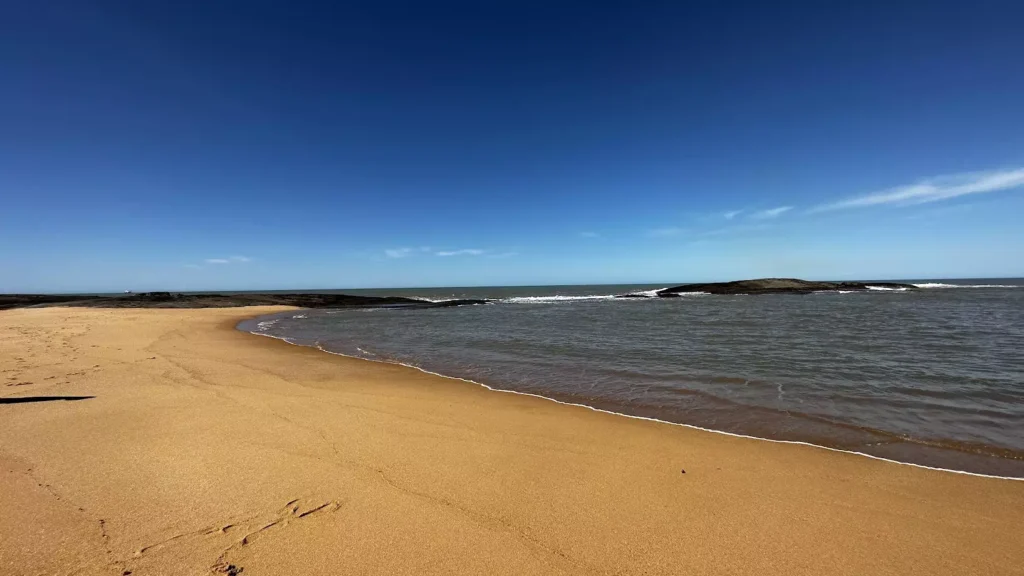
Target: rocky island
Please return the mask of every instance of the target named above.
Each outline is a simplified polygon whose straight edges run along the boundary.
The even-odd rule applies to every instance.
[[[657,297],[675,297],[685,293],[702,293],[722,295],[792,294],[807,294],[816,292],[841,291],[896,290],[917,290],[918,288],[912,284],[885,282],[827,282],[782,278],[766,278],[760,279],[713,283],[687,284],[662,289],[655,293]]]

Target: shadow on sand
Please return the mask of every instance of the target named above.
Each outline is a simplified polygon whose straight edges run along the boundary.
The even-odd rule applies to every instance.
[[[7,404],[30,403],[56,401],[74,401],[94,398],[94,396],[31,396],[33,397],[0,398],[0,405]]]

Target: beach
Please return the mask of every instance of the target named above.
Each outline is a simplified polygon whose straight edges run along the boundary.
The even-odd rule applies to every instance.
[[[6,574],[778,574],[1024,574],[1024,482],[912,467],[810,446],[760,441],[610,414],[525,395],[503,393],[404,367],[336,356],[235,330],[241,320],[286,309],[278,306],[238,309],[23,309],[0,312],[0,571]]]

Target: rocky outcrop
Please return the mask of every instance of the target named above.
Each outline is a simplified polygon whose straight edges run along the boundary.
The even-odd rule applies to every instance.
[[[0,294],[0,310],[41,305],[56,305],[71,302],[78,302],[89,299],[98,299],[103,297],[95,296],[71,295],[47,295],[25,294]]]
[[[490,303],[484,299],[458,299],[435,302],[403,297],[383,297],[309,293],[287,294],[265,293],[211,294],[179,294],[167,292],[149,292],[112,297],[90,296],[0,295],[0,309],[31,306],[48,305],[107,308],[211,308],[280,305],[308,308],[366,308],[371,307],[440,308]]]
[[[886,282],[822,282],[780,278],[759,279],[717,283],[688,284],[662,289],[655,294],[659,297],[676,297],[684,293],[701,293],[731,295],[778,294],[806,294],[827,291],[865,291],[875,289],[904,290],[918,290],[915,285]]]

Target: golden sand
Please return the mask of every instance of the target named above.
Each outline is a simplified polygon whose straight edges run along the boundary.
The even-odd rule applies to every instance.
[[[611,415],[526,396],[506,394],[404,368],[338,357],[233,330],[240,319],[280,309],[118,310],[49,308],[6,311],[0,320],[0,574],[173,575],[236,573],[252,575],[383,574],[708,574],[848,575],[1024,574],[1024,482],[983,478],[906,466],[805,446],[770,443]]]

